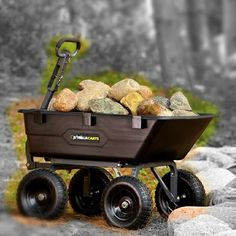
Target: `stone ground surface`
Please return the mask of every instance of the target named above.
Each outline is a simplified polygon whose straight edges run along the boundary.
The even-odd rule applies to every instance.
[[[153,217],[152,221],[145,229],[137,231],[127,231],[111,228],[110,230],[109,227],[105,228],[99,227],[85,220],[79,220],[73,219],[66,223],[59,226],[42,227],[24,224],[21,223],[9,214],[4,203],[3,194],[5,186],[10,176],[16,169],[18,165],[15,153],[13,149],[12,138],[8,123],[6,119],[5,112],[6,107],[13,101],[16,101],[22,97],[32,96],[36,97],[38,93],[37,90],[39,80],[33,79],[32,77],[32,81],[27,81],[21,78],[12,78],[8,79],[0,76],[0,88],[1,86],[0,95],[0,236],[43,236],[57,235],[58,236],[93,236],[128,235],[144,235],[149,236],[153,235],[163,236],[167,235],[167,224],[162,220],[156,216]]]

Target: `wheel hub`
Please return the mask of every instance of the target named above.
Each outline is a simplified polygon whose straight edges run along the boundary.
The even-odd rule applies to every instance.
[[[36,196],[38,201],[42,202],[46,200],[47,198],[47,194],[45,193],[40,193]]]
[[[123,201],[121,204],[121,208],[123,209],[127,209],[130,205],[131,203],[127,200]]]

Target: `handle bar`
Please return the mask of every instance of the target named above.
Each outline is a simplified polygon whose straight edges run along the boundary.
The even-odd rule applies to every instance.
[[[47,87],[48,89],[41,106],[42,111],[43,110],[47,109],[50,101],[53,96],[54,92],[56,92],[57,91],[63,77],[64,72],[66,65],[70,62],[70,58],[75,56],[79,50],[81,45],[79,38],[62,38],[57,42],[55,50],[56,51],[56,55],[58,58],[57,62],[54,69]],[[76,43],[76,49],[72,52],[67,51],[69,50],[64,51],[60,51],[60,49],[63,43],[64,43],[67,42]]]
[[[74,57],[77,53],[79,50],[81,46],[81,44],[79,38],[63,38],[61,39],[57,42],[55,50],[56,52],[56,56],[60,58],[63,58],[68,56],[70,57]],[[63,44],[64,43],[66,42],[75,43],[76,43],[76,48],[74,52],[67,52],[69,51],[60,52],[60,50],[59,50]]]

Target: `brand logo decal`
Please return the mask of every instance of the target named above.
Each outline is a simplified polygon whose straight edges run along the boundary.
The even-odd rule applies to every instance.
[[[100,142],[100,137],[99,135],[89,134],[75,133],[77,134],[72,134],[70,135],[70,139],[73,141],[77,141],[92,142]]]

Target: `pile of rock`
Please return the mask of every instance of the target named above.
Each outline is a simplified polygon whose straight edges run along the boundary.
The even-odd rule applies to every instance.
[[[198,115],[193,112],[188,100],[181,91],[174,93],[170,99],[160,96],[154,96],[151,89],[149,87],[141,85],[134,80],[128,78],[118,82],[111,87],[104,83],[90,80],[85,80],[79,83],[78,90],[76,93],[67,88],[64,89],[55,96],[51,101],[47,110],[67,112],[72,110],[85,111],[90,111],[98,113],[129,115],[127,114],[138,115],[170,116],[193,116]]]
[[[184,160],[177,162],[177,167],[183,169],[187,170],[195,174],[200,179],[204,186],[207,195],[206,204],[208,206],[202,207],[192,207],[188,206],[180,208],[172,212],[168,219],[169,235],[189,235],[187,236],[196,235],[236,235],[236,166],[236,147],[226,147],[215,148],[211,147],[199,147],[191,150]]]

